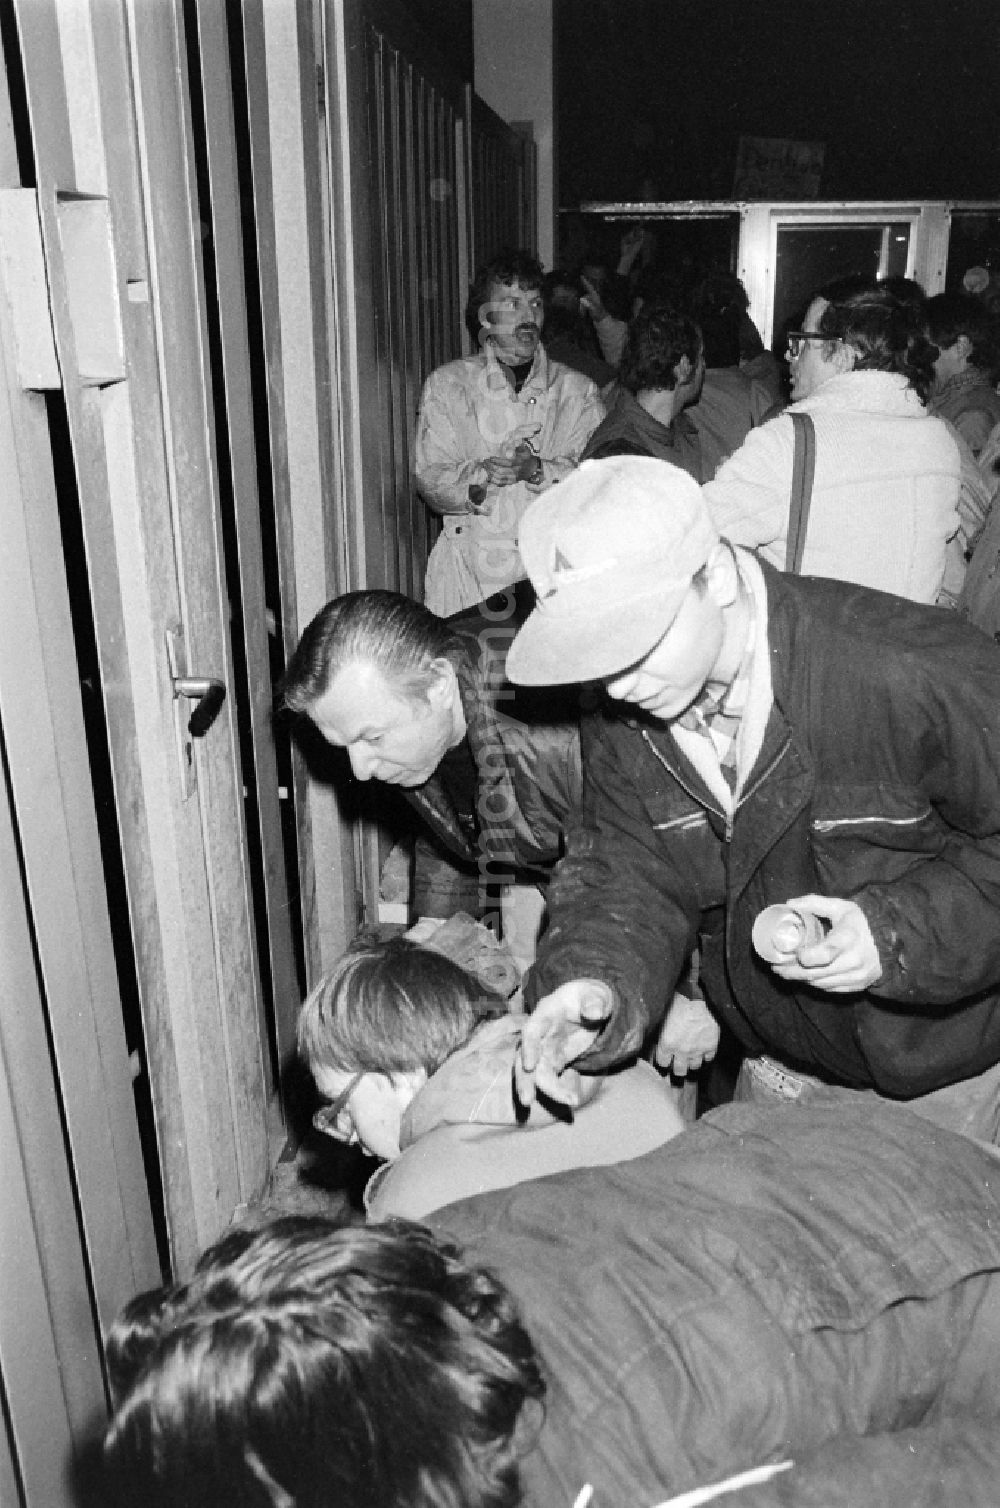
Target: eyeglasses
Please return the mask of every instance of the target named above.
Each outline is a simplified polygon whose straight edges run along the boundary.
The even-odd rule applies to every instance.
[[[349,1141],[354,1133],[354,1125],[349,1106],[350,1100],[361,1079],[365,1076],[362,1070],[353,1075],[344,1089],[334,1100],[322,1106],[315,1112],[312,1122],[314,1128],[339,1141]]]
[[[802,345],[811,340],[816,340],[828,343],[843,343],[843,338],[830,335],[816,331],[792,330],[787,332],[786,340],[789,353],[792,357],[797,357],[800,353]]]

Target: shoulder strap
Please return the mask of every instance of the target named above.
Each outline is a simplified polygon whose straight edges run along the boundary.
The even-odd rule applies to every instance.
[[[815,466],[815,428],[809,413],[798,412],[791,415],[794,432],[794,455],[785,567],[787,573],[799,574],[805,545]]]

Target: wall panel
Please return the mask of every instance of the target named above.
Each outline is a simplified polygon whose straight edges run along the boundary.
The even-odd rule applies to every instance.
[[[468,87],[466,93],[466,117],[469,146],[470,244],[473,269],[481,266],[505,247],[519,247],[535,253],[537,249],[536,175],[535,166],[536,150],[533,142],[514,131]]]
[[[365,584],[387,586],[420,597],[429,543],[428,519],[412,483],[412,443],[421,384],[428,371],[461,351],[461,308],[465,292],[459,281],[459,175],[458,126],[462,101],[462,87],[429,52],[403,16],[384,5],[358,5],[354,16],[364,67],[361,90],[350,94],[340,124],[351,140],[355,238],[351,250],[357,282],[371,288],[370,307],[357,307],[360,347],[370,353],[370,367],[359,369],[356,399],[363,414],[378,416],[377,432],[368,425],[364,494],[357,500],[366,544],[363,566]]]

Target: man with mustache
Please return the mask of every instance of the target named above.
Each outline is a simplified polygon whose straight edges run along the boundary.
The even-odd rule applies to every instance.
[[[425,599],[431,611],[444,616],[477,604],[524,575],[515,541],[519,521],[530,501],[577,465],[586,441],[605,413],[597,387],[584,375],[548,358],[539,338],[544,318],[541,265],[526,252],[505,251],[478,272],[470,292],[465,318],[479,353],[438,367],[425,381],[418,415],[415,446],[415,481],[428,507],[442,518],[443,528],[428,561]]]

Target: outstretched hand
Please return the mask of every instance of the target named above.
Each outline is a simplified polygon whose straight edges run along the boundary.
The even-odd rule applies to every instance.
[[[829,929],[820,941],[801,947],[791,959],[770,965],[776,974],[789,981],[806,983],[812,987],[834,993],[854,993],[867,989],[881,977],[882,969],[877,947],[866,917],[857,902],[811,894],[789,899],[788,904],[799,911],[810,913],[829,923]]]
[[[600,981],[585,979],[567,982],[539,1001],[523,1028],[514,1070],[515,1089],[521,1105],[530,1106],[538,1094],[574,1109],[580,1098],[572,1077],[564,1079],[564,1070],[591,1046],[611,1013],[611,989]]]

